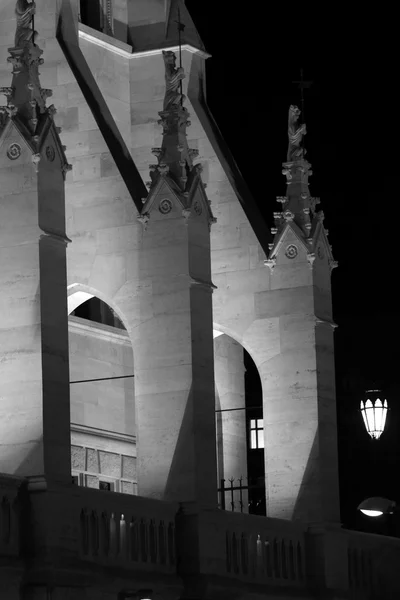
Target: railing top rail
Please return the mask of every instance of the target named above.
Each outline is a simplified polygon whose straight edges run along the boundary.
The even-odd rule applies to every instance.
[[[71,494],[78,499],[83,508],[113,511],[117,510],[133,513],[137,512],[138,516],[151,516],[156,515],[160,517],[170,517],[175,514],[179,509],[179,504],[150,498],[100,490],[76,486],[71,486]]]
[[[27,482],[27,478],[17,476],[0,473],[0,490],[6,490],[17,489]]]
[[[302,535],[307,529],[307,524],[296,521],[292,521],[242,513],[218,510],[218,521],[223,523],[225,527],[232,529],[239,529],[250,532],[256,533],[269,532],[279,534],[291,534]]]
[[[389,545],[396,546],[400,548],[400,538],[383,535],[372,533],[368,533],[359,531],[342,529],[342,531],[348,535],[349,542],[349,546],[356,546],[365,548],[368,547],[376,547],[384,545]]]

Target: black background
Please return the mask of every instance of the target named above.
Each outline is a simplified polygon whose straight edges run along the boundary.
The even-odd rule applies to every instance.
[[[314,174],[309,183],[312,195],[320,198],[335,258],[340,264],[332,273],[334,317],[338,327],[335,333],[335,348],[342,521],[346,526],[388,532],[387,525],[363,519],[355,508],[364,497],[382,495],[400,502],[399,359],[397,344],[399,337],[397,277],[399,249],[398,212],[398,147],[400,143],[397,92],[399,74],[394,15],[376,9],[368,11],[365,4],[352,14],[346,7],[322,4],[312,11],[298,5],[284,5],[278,10],[272,3],[199,1],[187,0],[187,5],[207,50],[212,56],[207,62],[207,97],[208,103],[246,181],[269,225],[273,225],[273,211],[279,209],[274,197],[285,194],[285,180],[281,172],[287,149],[287,112],[290,104],[300,104],[300,93],[293,81],[299,79],[301,66],[306,80],[315,82],[306,92],[305,114],[308,132],[305,142]],[[373,387],[383,389],[391,408],[385,432],[379,442],[373,442],[365,431],[358,409],[365,390]]]

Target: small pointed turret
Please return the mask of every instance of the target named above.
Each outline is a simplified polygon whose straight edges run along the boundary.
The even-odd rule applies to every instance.
[[[18,115],[31,132],[35,133],[40,117],[46,110],[46,99],[52,95],[51,90],[41,88],[39,77],[39,67],[43,62],[41,56],[43,52],[35,42],[37,33],[33,28],[33,20],[36,8],[34,2],[30,3],[26,0],[18,0],[15,9],[17,24],[15,38],[15,44],[13,48],[9,48],[10,56],[8,60],[13,66],[13,76],[11,88],[1,89],[7,95],[8,105],[14,115]]]
[[[139,218],[146,226],[151,209],[163,189],[167,186],[181,208],[184,217],[188,218],[193,209],[198,216],[204,212],[210,224],[215,221],[205,193],[205,186],[202,182],[201,177],[202,168],[200,164],[193,165],[193,160],[198,154],[198,150],[188,148],[186,128],[190,125],[188,110],[182,105],[185,99],[182,90],[182,80],[185,76],[182,67],[176,67],[176,54],[171,51],[164,51],[163,56],[165,67],[166,90],[163,105],[163,110],[159,112],[160,118],[159,123],[163,128],[163,137],[161,147],[152,149],[153,154],[157,157],[159,163],[150,165],[150,174],[151,180],[147,184],[149,188],[149,193],[146,199]],[[160,207],[161,212],[167,209],[162,203]]]
[[[163,106],[163,110],[159,114],[160,118],[159,123],[163,128],[163,138],[161,148],[154,148],[153,153],[158,157],[158,164],[151,167],[152,186],[158,178],[158,173],[169,175],[181,192],[185,192],[193,169],[192,157],[197,153],[188,148],[186,129],[190,124],[188,111],[183,105],[185,98],[182,92],[182,80],[185,76],[182,67],[176,67],[176,56],[174,52],[164,51],[163,55],[165,66],[165,73],[166,89]]]
[[[298,107],[293,105],[289,107],[288,126],[288,136],[289,142],[287,156],[287,160],[283,165],[283,173],[287,179],[287,192],[285,197],[281,197],[277,200],[282,203],[282,219],[294,221],[301,230],[304,236],[308,237],[311,227],[311,220],[315,211],[315,206],[319,203],[318,199],[311,198],[308,183],[308,179],[312,174],[311,165],[305,158],[306,151],[303,145],[303,138],[307,132],[305,123],[299,124],[298,122],[301,112]]]
[[[312,266],[315,258],[315,251],[316,243],[322,227],[326,239],[327,233],[322,226],[324,215],[322,211],[316,212],[316,207],[320,202],[319,198],[313,198],[310,194],[308,179],[312,175],[311,164],[305,159],[306,151],[303,144],[303,138],[307,132],[305,123],[298,123],[301,112],[297,106],[291,105],[289,109],[288,124],[288,146],[287,159],[283,166],[282,174],[286,176],[287,182],[286,196],[278,196],[276,201],[282,204],[282,210],[274,213],[275,226],[271,229],[275,239],[270,245],[270,252],[266,264],[271,268],[275,266],[277,254],[289,225],[300,242],[304,245],[310,265]],[[332,256],[330,246],[328,245],[329,264],[332,269],[337,265]],[[298,254],[293,251],[286,256],[293,258]]]
[[[36,43],[37,33],[34,29],[34,16],[36,9],[35,2],[28,2],[28,0],[17,0],[15,9],[16,23],[15,43],[13,47],[8,49],[10,54],[8,60],[13,66],[11,87],[0,87],[0,94],[7,96],[7,106],[0,106],[0,136],[6,129],[8,123],[12,121],[26,141],[32,152],[32,160],[37,167],[41,155],[42,147],[50,129],[54,130],[56,144],[59,151],[63,173],[70,170],[59,136],[60,129],[54,126],[53,118],[56,111],[54,105],[46,107],[46,99],[52,95],[52,90],[42,88],[40,84],[39,67],[44,62],[42,57],[43,51]]]

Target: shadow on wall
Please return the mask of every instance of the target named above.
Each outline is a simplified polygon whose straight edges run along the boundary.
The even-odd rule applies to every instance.
[[[24,458],[16,469],[13,475],[25,477],[26,476],[37,475],[43,473],[43,435],[35,442],[33,447],[26,457]]]
[[[213,443],[201,436],[199,429],[195,436],[193,431],[194,417],[194,400],[192,388],[190,388],[188,395],[184,413],[176,443],[165,487],[164,499],[170,501],[190,501],[196,498],[200,502],[217,505],[217,484],[215,468],[215,416],[214,411],[215,399],[213,402],[211,418],[213,422],[213,427],[202,418],[196,419],[198,428],[200,426],[203,431],[206,429],[213,434]],[[195,487],[201,485],[201,490]]]
[[[73,13],[68,0],[62,0],[62,3],[57,30],[57,39],[64,54],[70,68],[101,132],[123,180],[139,212],[142,207],[141,199],[147,197],[148,192],[144,183],[116,124],[105,100],[79,46],[79,41],[76,31]]]
[[[299,520],[304,522],[315,521],[315,508],[316,500],[319,504],[323,499],[315,499],[315,490],[317,489],[318,469],[318,458],[319,446],[318,442],[319,428],[317,427],[310,453],[308,458],[307,463],[294,508],[292,520]]]

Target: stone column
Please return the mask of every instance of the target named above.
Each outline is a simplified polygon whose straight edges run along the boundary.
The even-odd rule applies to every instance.
[[[164,180],[155,195],[150,195],[144,208],[144,221],[150,213],[150,221],[143,235],[139,264],[142,305],[141,323],[134,332],[135,379],[138,471],[138,493],[144,496],[177,501],[191,501],[208,506],[216,506],[217,496],[214,365],[213,351],[212,293],[210,253],[209,206],[199,192],[192,197],[192,208],[183,209],[181,202]]]
[[[233,478],[237,486],[242,477],[242,485],[247,486],[247,449],[244,374],[243,347],[227,335],[220,335],[214,340],[215,368],[215,379],[217,399],[216,407],[218,474],[218,482],[220,486],[221,479],[225,479],[225,486],[229,486],[229,479]],[[248,496],[246,492],[243,496],[243,512],[248,512]],[[239,501],[240,494],[236,492],[234,496],[235,504]],[[226,503],[230,503],[230,495],[226,493]]]
[[[51,481],[70,482],[70,435],[66,261],[64,178],[65,157],[49,114],[47,138],[41,140],[42,146],[33,154],[31,148],[39,144],[38,140],[27,143],[11,119],[3,132],[3,140],[0,153],[0,280],[0,377],[1,383],[0,410],[0,472],[24,476],[39,476]]]
[[[330,271],[325,243],[320,242],[323,247],[314,263],[310,263],[307,255],[295,234],[289,231],[281,248],[289,248],[296,245],[297,255],[293,258],[280,252],[271,279],[273,289],[265,297],[260,294],[257,303],[257,313],[269,319],[276,332],[274,354],[260,366],[263,383],[267,516],[288,519],[298,519],[312,523],[339,522],[339,507],[333,336],[330,287]]]

